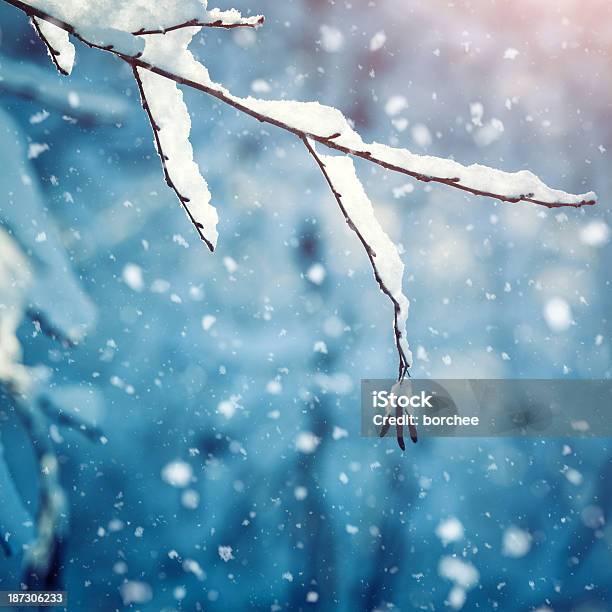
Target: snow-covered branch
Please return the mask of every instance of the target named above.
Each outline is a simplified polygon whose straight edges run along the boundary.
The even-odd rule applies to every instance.
[[[46,46],[50,57],[59,72],[64,75],[69,75],[73,68],[76,51],[74,45],[70,42],[68,32],[50,22],[33,16],[31,20],[32,25],[43,42]]]
[[[349,227],[356,233],[366,252],[381,291],[390,299],[394,308],[393,328],[399,360],[398,380],[403,380],[412,362],[412,355],[406,337],[406,324],[409,308],[409,301],[403,293],[402,286],[404,267],[397,248],[383,229],[376,218],[373,207],[356,173],[354,162],[350,157],[342,156],[322,155],[318,153],[313,142],[304,138],[304,144],[317,163],[329,186]]]
[[[27,3],[17,0],[3,0],[31,15],[47,20],[64,29],[89,46],[113,53],[136,66],[163,76],[180,84],[200,90],[257,119],[293,133],[302,139],[309,138],[338,151],[365,159],[391,170],[405,174],[421,181],[442,183],[473,194],[515,203],[523,201],[550,207],[579,207],[596,203],[596,193],[590,192],[576,195],[550,188],[531,172],[525,170],[511,173],[476,164],[465,166],[453,160],[415,154],[407,150],[378,143],[366,143],[352,128],[340,111],[317,102],[277,101],[262,100],[250,97],[242,98],[232,95],[227,89],[211,80],[206,68],[195,59],[186,47],[200,28],[184,26],[190,36],[177,38],[171,36],[181,30],[173,29],[173,24],[156,28],[166,32],[165,43],[154,52],[146,52],[144,46],[132,32],[143,33],[152,29],[147,25],[133,28],[135,21],[142,20],[147,24],[170,18],[173,11],[167,11],[162,15],[155,15],[153,2],[148,13],[141,8],[125,8],[124,14],[111,16],[88,4],[69,2],[59,7],[50,0],[33,0]],[[177,4],[176,17],[193,8],[194,0]],[[72,23],[64,19],[71,14],[74,18]],[[56,13],[46,12],[44,8],[54,8]],[[191,20],[180,21],[181,27]]]
[[[142,104],[151,125],[157,150],[161,161],[166,181],[176,194],[190,220],[210,250],[214,251],[218,235],[216,228],[218,221],[217,210],[210,204],[211,195],[206,182],[193,158],[193,150],[189,140],[191,125],[190,117],[181,92],[176,83],[153,73],[134,66],[133,71],[140,92]]]
[[[192,39],[203,28],[257,27],[263,23],[263,17],[244,17],[237,11],[207,10],[207,0],[189,0],[161,3],[151,0],[132,3],[117,0],[115,10],[108,11],[108,3],[91,3],[80,0],[61,2],[57,0],[3,0],[25,12],[31,19],[46,45],[57,68],[64,73],[71,67],[69,34],[89,46],[114,54],[131,66],[153,133],[167,183],[173,189],[202,240],[213,250],[217,240],[217,213],[210,203],[211,197],[206,183],[195,163],[189,138],[191,122],[178,85],[198,90],[259,121],[287,131],[303,141],[324,175],[345,218],[364,246],[379,286],[394,305],[394,331],[399,360],[399,383],[403,380],[411,363],[405,328],[409,303],[402,291],[403,265],[396,248],[376,220],[372,206],[356,174],[352,156],[424,182],[435,182],[476,195],[511,203],[526,202],[551,208],[593,206],[597,198],[594,192],[574,194],[551,188],[530,171],[507,172],[477,164],[465,166],[454,160],[413,153],[409,150],[363,140],[340,110],[319,103],[284,100],[267,100],[233,95],[228,89],[212,80],[207,69],[188,49]],[[344,155],[320,155],[318,145]]]
[[[257,28],[263,25],[266,18],[262,15],[243,17],[237,10],[233,9],[223,11],[219,9],[213,9],[208,11],[208,21],[194,19],[164,28],[151,29],[142,28],[132,33],[136,35],[163,34],[179,29],[191,27],[216,28],[224,29],[247,28]]]

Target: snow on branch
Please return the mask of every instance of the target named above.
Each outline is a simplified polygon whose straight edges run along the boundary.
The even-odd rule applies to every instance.
[[[398,381],[402,381],[410,366],[411,358],[405,335],[408,301],[402,293],[401,281],[403,266],[396,248],[377,222],[370,202],[358,179],[350,155],[425,182],[436,182],[473,194],[512,203],[527,202],[551,208],[592,206],[598,198],[594,192],[574,194],[551,188],[530,171],[508,172],[476,164],[465,166],[454,160],[425,155],[375,142],[365,142],[339,110],[316,102],[277,101],[235,96],[223,86],[212,80],[206,67],[195,58],[188,48],[193,37],[204,27],[256,27],[264,22],[262,17],[242,17],[238,11],[207,10],[207,0],[171,0],[161,3],[156,0],[141,0],[137,3],[113,0],[104,3],[79,0],[3,0],[23,11],[32,19],[45,21],[67,32],[88,46],[114,54],[131,66],[151,125],[167,183],[175,192],[202,239],[213,251],[217,238],[217,213],[211,205],[208,187],[193,160],[193,152],[189,142],[190,120],[178,86],[186,86],[200,91],[259,121],[290,132],[303,141],[322,171],[345,217],[364,245],[380,287],[393,303],[395,311],[394,328],[400,363]],[[57,58],[64,54],[67,37],[38,26],[58,68]],[[314,145],[320,145],[345,155],[340,157],[319,154]]]
[[[338,151],[368,160],[390,170],[406,174],[420,181],[442,183],[470,193],[514,203],[524,201],[550,207],[578,207],[596,204],[596,193],[590,192],[576,195],[550,188],[531,172],[525,170],[511,173],[476,164],[465,166],[454,160],[415,154],[406,149],[396,148],[384,144],[364,142],[339,110],[315,102],[275,101],[235,97],[224,87],[212,81],[205,67],[194,58],[186,47],[199,28],[190,26],[194,18],[182,20],[182,16],[203,6],[195,0],[177,3],[175,10],[163,10],[152,0],[144,3],[148,9],[120,2],[121,10],[115,16],[101,10],[96,3],[65,2],[60,4],[53,0],[3,0],[31,15],[47,20],[73,34],[85,44],[113,53],[131,64],[213,96],[227,104],[259,120],[293,133],[302,139],[309,138]],[[154,50],[146,49],[132,32],[144,32],[153,28],[165,31],[164,43]],[[188,37],[175,37],[181,30],[171,28],[179,24],[189,33]],[[173,17],[176,23],[161,27],[149,25],[167,21]],[[231,13],[220,10],[218,14]]]
[[[59,72],[65,75],[70,75],[74,64],[75,54],[75,46],[70,42],[68,32],[52,23],[36,17],[32,17],[31,22],[38,35],[46,46],[50,57]]]
[[[399,357],[399,367],[398,380],[403,380],[412,362],[412,356],[406,336],[406,324],[409,308],[409,301],[403,293],[402,286],[404,267],[397,248],[382,228],[375,215],[373,207],[356,173],[353,160],[346,156],[321,155],[317,151],[313,141],[304,138],[304,143],[321,170],[351,230],[356,233],[366,252],[381,291],[390,299],[394,308],[394,317],[393,326],[396,346]]]
[[[189,138],[191,122],[187,108],[183,100],[183,95],[176,83],[153,73],[134,66],[133,71],[140,92],[142,104],[152,127],[156,146],[162,165],[167,184],[174,190],[186,213],[201,238],[212,252],[215,248],[218,236],[217,230],[218,216],[216,209],[210,204],[211,195],[206,182],[193,158],[193,151]]]
[[[151,29],[142,28],[132,33],[136,35],[163,34],[179,29],[191,27],[218,28],[223,29],[248,28],[257,28],[264,24],[266,18],[262,15],[244,17],[235,9],[226,10],[212,9],[207,12],[207,21],[194,19],[164,28]]]

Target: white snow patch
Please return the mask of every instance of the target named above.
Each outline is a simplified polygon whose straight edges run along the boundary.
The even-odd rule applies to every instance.
[[[410,183],[406,183],[401,186],[396,188],[393,188],[392,192],[395,199],[400,199],[413,192],[414,192],[414,186]]]
[[[238,267],[238,265],[234,259],[231,257],[227,256],[223,258],[223,262],[226,269],[229,274],[233,274],[237,271]]]
[[[276,379],[273,379],[268,382],[266,386],[266,390],[268,394],[274,395],[278,395],[282,393],[282,385],[280,381]]]
[[[319,263],[314,263],[309,269],[306,274],[309,281],[316,285],[321,285],[325,279],[327,274],[324,266]]]
[[[190,464],[180,460],[175,460],[165,465],[162,470],[161,476],[164,481],[172,486],[180,488],[187,486],[191,481],[193,477],[193,470]]]
[[[326,52],[331,53],[340,51],[344,44],[344,35],[339,29],[324,24],[320,27],[321,45]]]
[[[218,553],[220,558],[226,563],[233,559],[234,559],[233,552],[233,550],[231,546],[219,546],[218,549]]]
[[[332,434],[332,438],[335,440],[340,440],[340,439],[348,437],[348,431],[340,427],[336,426],[335,425]]]
[[[128,606],[134,603],[139,604],[143,604],[149,602],[153,596],[153,591],[148,583],[137,581],[127,581],[120,586],[119,589],[124,605]]]
[[[610,240],[610,229],[606,222],[599,220],[594,220],[583,226],[580,231],[580,239],[585,245],[593,247],[602,247]]]
[[[519,51],[514,48],[510,47],[505,50],[503,58],[509,60],[514,60],[519,55]]]
[[[516,558],[524,557],[530,551],[532,538],[528,532],[515,526],[510,526],[505,531],[502,538],[502,554],[507,557]]]
[[[399,95],[395,95],[389,98],[385,106],[385,112],[388,116],[393,117],[397,115],[403,111],[408,105],[407,99],[403,96]]]
[[[568,481],[575,486],[581,485],[583,481],[583,476],[577,469],[570,468],[565,472],[565,476]]]
[[[50,149],[49,145],[46,143],[30,143],[28,147],[28,154],[27,152],[28,159],[36,159],[42,154]]]
[[[570,306],[565,299],[558,297],[554,297],[547,301],[544,308],[544,317],[546,322],[552,331],[557,332],[565,332],[572,324],[573,318]]]
[[[411,131],[412,137],[415,143],[422,148],[426,148],[430,146],[433,142],[431,133],[429,129],[426,125],[420,123],[414,125]]]
[[[305,431],[301,431],[297,436],[295,440],[295,445],[297,450],[302,453],[307,454],[311,454],[315,452],[321,441],[321,439],[311,432]]]
[[[75,55],[75,46],[70,42],[68,32],[61,28],[45,20],[33,17],[34,24],[35,23],[41,38],[47,47],[48,52],[52,57],[61,71],[66,74],[70,74],[74,65]]]
[[[456,517],[451,517],[441,522],[437,527],[435,532],[437,536],[445,546],[450,543],[460,541],[464,536],[464,529],[462,524]]]
[[[217,319],[214,315],[204,315],[202,318],[202,326],[205,331],[209,331],[214,325],[216,323]]]
[[[441,577],[451,580],[455,585],[467,590],[472,588],[479,582],[479,572],[472,564],[456,557],[450,556],[446,556],[441,559],[438,567],[438,571]]]
[[[263,79],[255,79],[251,84],[251,90],[255,93],[261,94],[264,93],[268,93],[271,91],[271,87],[267,81]]]
[[[124,266],[122,273],[123,280],[128,287],[134,291],[139,292],[143,292],[145,285],[142,270],[138,265],[130,263]]]
[[[327,344],[323,341],[316,341],[313,347],[313,351],[319,353],[324,354],[328,354]]]
[[[302,486],[297,486],[294,490],[294,496],[296,500],[301,501],[305,500],[307,498],[308,494],[308,490],[306,487]]]
[[[374,52],[379,50],[386,44],[387,37],[384,31],[378,31],[371,39],[369,45],[370,51]]]

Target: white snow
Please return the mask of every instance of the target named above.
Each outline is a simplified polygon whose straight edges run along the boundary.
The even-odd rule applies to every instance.
[[[213,326],[217,320],[215,316],[211,315],[205,315],[202,319],[202,326],[205,331],[209,331]]]
[[[334,426],[332,437],[335,440],[340,440],[340,439],[348,437],[348,432],[346,429],[336,426]]]
[[[296,500],[301,501],[305,500],[307,498],[308,494],[308,490],[306,487],[302,486],[297,486],[294,490],[294,496]]]
[[[319,263],[314,263],[309,269],[306,274],[309,281],[316,285],[321,285],[326,277],[326,271],[323,265]]]
[[[514,60],[519,55],[519,51],[517,49],[513,48],[510,47],[505,50],[503,58],[509,60]]]
[[[469,103],[470,109],[471,121],[473,125],[481,127],[483,125],[482,120],[484,113],[484,105],[480,102]]]
[[[589,222],[582,227],[580,231],[580,239],[583,244],[593,247],[601,247],[608,243],[610,236],[610,229],[606,222],[599,220],[595,220]]]
[[[68,32],[51,23],[33,16],[32,20],[36,27],[47,48],[49,54],[62,72],[69,75],[72,71],[75,58],[75,46],[70,42]]]
[[[464,606],[467,596],[465,589],[455,586],[451,590],[448,596],[448,602],[451,608],[455,610],[459,610]]]
[[[192,489],[186,489],[181,495],[181,505],[187,509],[194,510],[198,508],[200,501],[200,495],[196,490]]]
[[[570,468],[565,472],[565,476],[568,481],[575,486],[581,485],[584,479],[582,474],[578,470]]]
[[[282,385],[280,381],[275,379],[269,381],[266,385],[266,390],[268,394],[275,395],[279,395],[282,391]]]
[[[408,105],[407,99],[403,96],[399,95],[395,95],[388,99],[385,105],[385,112],[388,116],[393,117],[397,115],[403,111]]]
[[[324,354],[328,354],[327,344],[323,341],[317,341],[313,346],[313,351],[319,353]]]
[[[473,588],[479,582],[479,572],[472,564],[456,557],[450,556],[446,556],[441,559],[438,567],[438,571],[441,576],[455,583],[455,585],[466,590]]]
[[[233,396],[228,400],[224,400],[219,403],[217,407],[217,411],[227,419],[231,419],[234,415],[238,407],[238,396]]]
[[[35,159],[45,152],[49,150],[50,146],[46,143],[30,143],[28,147],[28,159]]]
[[[414,187],[411,183],[406,183],[401,186],[396,188],[393,188],[392,191],[394,198],[399,199],[404,197],[414,191]]]
[[[235,9],[222,10],[218,8],[214,8],[207,11],[207,21],[212,22],[218,21],[228,25],[233,24],[253,25],[254,26],[260,24],[263,16],[259,15],[243,17],[239,11]],[[202,3],[206,6],[206,2]]]
[[[307,431],[300,431],[295,440],[296,449],[300,452],[304,454],[311,454],[315,452],[317,448],[321,441],[316,435],[311,432]]]
[[[172,486],[180,488],[186,487],[191,481],[193,477],[193,471],[191,465],[181,460],[175,460],[165,465],[161,472],[161,476],[164,481]]]
[[[449,518],[441,522],[436,529],[435,534],[445,546],[450,543],[460,541],[464,536],[464,529],[462,523],[455,517],[449,517]]]
[[[502,539],[502,554],[507,557],[514,558],[520,558],[525,556],[529,551],[531,547],[531,543],[532,539],[530,534],[526,531],[515,526],[509,526],[504,532]]]
[[[433,141],[431,133],[427,126],[423,124],[417,124],[412,127],[411,131],[412,137],[415,143],[419,146],[423,148],[427,148],[431,145]]]
[[[183,561],[182,566],[183,570],[188,573],[192,573],[199,581],[203,581],[206,577],[205,573],[198,562],[193,559],[188,558]]]
[[[544,317],[546,322],[551,330],[558,333],[566,331],[572,325],[573,319],[571,308],[569,304],[564,298],[558,297],[553,297],[546,302],[544,309]]]
[[[105,28],[127,33],[138,31],[142,28],[151,29],[160,29],[195,19],[206,21],[214,21],[221,16],[235,20],[239,17],[238,12],[214,10],[206,12],[207,0],[139,0],[135,2],[127,2],[123,0],[102,0],[94,2],[55,0],[28,0],[26,3],[74,25],[78,31],[88,26],[98,29]]]
[[[384,31],[378,31],[371,39],[369,45],[370,51],[374,52],[380,50],[385,44],[387,39],[386,35]]]
[[[123,280],[128,287],[134,291],[141,292],[144,290],[145,284],[143,279],[143,275],[141,267],[135,264],[129,263],[124,266],[122,273]]]
[[[218,549],[218,553],[220,558],[226,563],[233,559],[234,559],[233,552],[233,550],[231,546],[219,546]]]
[[[344,44],[344,35],[339,29],[324,24],[320,27],[321,45],[326,52],[333,53],[340,51]]]
[[[223,258],[223,263],[226,269],[229,274],[233,274],[237,271],[238,267],[238,266],[237,262],[231,257],[227,256]]]
[[[134,603],[139,604],[143,604],[149,602],[153,596],[153,592],[149,584],[139,581],[126,581],[119,588],[124,605],[129,606]]]
[[[271,91],[271,87],[267,81],[263,79],[255,79],[251,84],[251,90],[255,93],[268,93]]]
[[[217,210],[211,205],[211,195],[206,182],[193,158],[193,151],[189,138],[191,130],[191,121],[182,93],[175,82],[148,71],[138,69],[147,102],[155,122],[159,128],[158,135],[165,158],[165,165],[178,193],[186,199],[185,206],[191,218],[207,241],[215,248],[218,237],[217,227],[218,220]],[[147,51],[156,46],[163,37],[152,35],[147,37]]]

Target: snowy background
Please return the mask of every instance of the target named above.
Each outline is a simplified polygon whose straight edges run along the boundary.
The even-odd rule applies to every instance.
[[[0,4],[0,380],[22,381],[37,367],[36,402],[51,402],[101,428],[105,444],[54,423],[49,429],[69,507],[69,528],[49,585],[66,587],[74,610],[300,609],[390,609],[609,610],[612,551],[609,441],[424,440],[401,455],[393,437],[382,442],[359,438],[359,380],[394,376],[396,365],[388,302],[375,286],[366,257],[301,143],[195,92],[185,92],[193,120],[193,144],[221,217],[219,247],[213,256],[200,241],[164,181],[129,67],[112,57],[79,46],[73,77],[59,78],[22,13]],[[610,213],[612,6],[605,0],[501,3],[387,0],[375,3],[262,0],[250,9],[267,14],[266,27],[255,31],[206,31],[191,45],[215,78],[238,94],[320,100],[344,111],[367,139],[404,145],[414,150],[514,170],[530,168],[551,186],[577,193],[593,189],[601,195],[599,207],[551,211],[526,204],[504,205],[444,187],[413,182],[364,163],[358,165],[385,228],[402,247],[411,309],[407,332],[416,356],[412,375],[457,378],[610,378],[611,372]],[[18,546],[11,558],[0,557],[0,589],[15,588],[23,578],[20,545],[29,541],[38,501],[35,456],[5,384],[1,408],[0,524]],[[61,335],[82,341],[73,349],[43,335],[26,315],[29,308]]]

